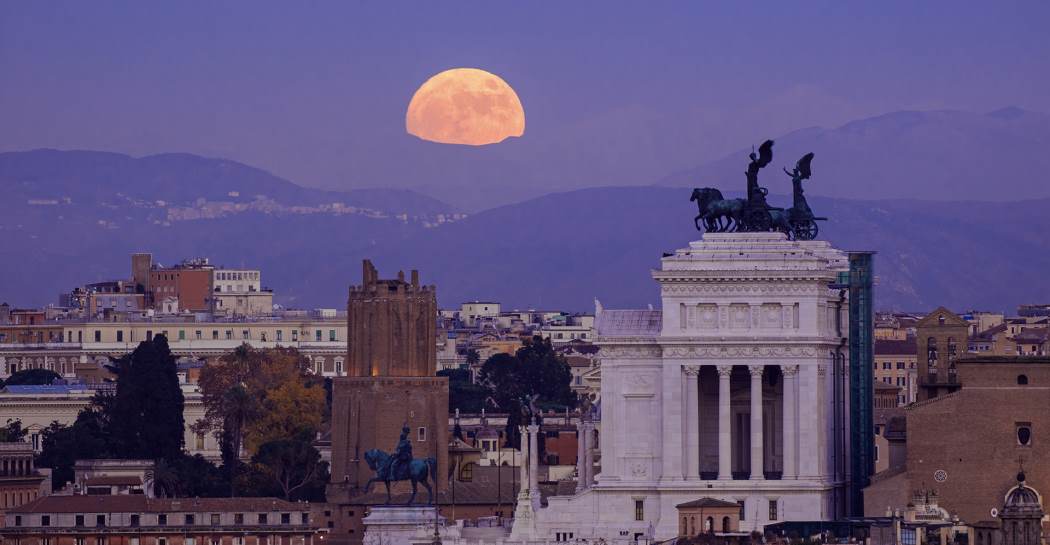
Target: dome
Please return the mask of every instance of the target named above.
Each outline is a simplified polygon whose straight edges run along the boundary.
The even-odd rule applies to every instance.
[[[1022,482],[1008,493],[1006,499],[1004,506],[1005,508],[1018,507],[1041,507],[1039,496],[1034,490],[1026,486]]]

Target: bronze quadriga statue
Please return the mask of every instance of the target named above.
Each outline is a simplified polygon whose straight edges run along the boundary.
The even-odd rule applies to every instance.
[[[773,140],[766,140],[759,148],[757,154],[753,151],[749,156],[750,162],[746,171],[746,199],[725,199],[719,190],[714,188],[694,188],[690,201],[697,201],[699,213],[694,220],[696,228],[701,231],[714,232],[757,232],[780,231],[797,240],[813,240],[819,231],[816,221],[827,219],[814,216],[803,194],[802,181],[811,178],[810,163],[814,157],[814,153],[808,153],[797,162],[793,171],[783,170],[792,178],[793,190],[793,206],[787,210],[767,205],[766,197],[769,191],[758,184],[758,172],[772,161]]]

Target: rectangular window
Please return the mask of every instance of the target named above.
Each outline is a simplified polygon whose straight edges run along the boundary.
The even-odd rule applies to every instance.
[[[119,329],[116,333],[116,338],[117,342],[123,342],[124,338],[123,331]]]
[[[96,527],[105,527],[106,523],[105,519],[105,515],[96,515]]]
[[[84,525],[84,515],[76,515],[75,518],[75,526],[79,527],[83,527]]]
[[[218,526],[220,523],[220,515],[218,514],[211,514],[211,518],[210,516],[212,526]]]
[[[44,515],[42,516],[41,517],[41,526],[46,527],[50,526],[50,516],[48,515]]]
[[[900,537],[902,545],[916,545],[916,538],[915,529],[901,529],[901,535]]]
[[[334,330],[329,330],[329,341],[335,342],[337,339],[336,330],[332,329]]]
[[[157,538],[157,545],[167,545],[167,539],[162,537],[163,538]]]
[[[278,342],[282,342],[283,340],[283,331],[281,330],[277,330],[276,333],[276,341]]]
[[[97,342],[101,342],[101,331],[99,330],[95,330],[94,333],[94,342],[99,343]]]
[[[21,526],[22,524],[22,517],[20,516],[15,516],[14,525],[15,526]]]
[[[634,502],[634,521],[644,521],[644,500],[636,499]]]
[[[282,513],[281,516],[281,524],[290,524],[290,513]]]
[[[195,518],[193,514],[186,514],[184,518],[184,524],[187,525],[194,525],[195,523]]]
[[[248,340],[250,339],[249,332],[248,330],[242,330],[242,339],[244,340]]]
[[[305,525],[309,524],[309,513],[305,512],[304,512],[302,513],[301,514],[301,522],[304,526]]]
[[[212,339],[214,340],[218,340],[219,338],[219,334],[218,330],[213,330],[212,333]]]
[[[232,330],[226,330],[225,333],[225,339],[228,340],[232,340]]]
[[[738,500],[737,503],[739,507],[739,520],[743,521],[746,520],[746,512],[745,505],[746,505],[744,500]]]
[[[234,524],[239,525],[245,524],[244,523],[244,514],[242,513],[236,513],[234,516]]]
[[[184,340],[186,339],[185,330],[179,330],[178,335],[178,340]]]
[[[778,520],[778,504],[777,500],[769,500],[768,504],[769,520],[774,521]]]
[[[140,515],[136,514],[132,514],[130,517],[130,526],[134,527],[138,527],[140,524]]]
[[[424,427],[419,427],[417,430],[417,441],[421,442],[426,441],[426,428]]]
[[[315,333],[315,340],[318,342],[322,341],[322,330],[316,330]]]
[[[905,369],[906,367],[904,362],[897,362],[897,367],[895,367],[899,370]]]
[[[200,330],[196,330],[195,333],[195,337],[197,340],[201,340],[202,338],[202,331]]]
[[[159,526],[163,526],[167,525],[167,515],[165,514],[159,514],[157,520],[158,527]]]
[[[261,514],[258,514],[258,524],[267,524],[267,514],[263,513],[259,513]]]
[[[145,340],[147,341],[151,341],[153,337],[153,333],[152,330],[147,330],[146,332],[146,336]]]
[[[297,342],[298,340],[298,330],[292,330],[292,339],[291,337],[292,342]]]

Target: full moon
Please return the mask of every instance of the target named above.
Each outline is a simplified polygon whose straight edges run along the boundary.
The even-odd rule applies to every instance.
[[[436,74],[420,86],[409,103],[406,115],[406,132],[425,140],[441,143],[479,146],[501,142],[509,137],[519,137],[524,133],[525,119],[523,107],[515,91],[502,78],[483,70],[471,68],[455,68]]]

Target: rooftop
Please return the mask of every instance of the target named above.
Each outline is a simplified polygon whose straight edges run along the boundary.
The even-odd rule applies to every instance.
[[[172,512],[227,512],[234,511],[257,512],[292,511],[309,511],[309,504],[288,502],[277,498],[193,498],[171,499],[150,498],[139,495],[79,495],[61,496],[53,495],[39,498],[22,506],[7,510],[9,514],[54,513],[100,513],[145,512],[165,513]]]
[[[600,336],[654,336],[659,335],[662,328],[662,311],[645,309],[630,310],[602,310],[598,315],[595,321],[595,328]]]

